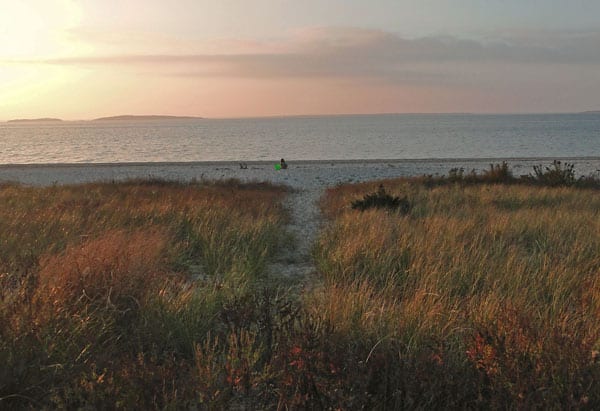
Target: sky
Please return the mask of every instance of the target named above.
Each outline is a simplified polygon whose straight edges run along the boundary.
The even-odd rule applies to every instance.
[[[330,0],[326,1],[306,0],[0,0],[0,121],[16,118],[56,117],[71,120],[123,114],[192,115],[206,117],[240,117],[320,114],[453,112],[506,113],[573,112],[600,109],[600,0]]]

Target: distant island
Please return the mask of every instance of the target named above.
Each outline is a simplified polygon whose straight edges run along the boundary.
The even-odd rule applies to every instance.
[[[62,122],[63,120],[56,118],[37,118],[35,119],[18,119],[8,120],[7,123],[29,123],[48,122]]]
[[[202,117],[182,116],[155,115],[154,115],[118,115],[120,116],[103,117],[95,119],[91,121],[120,121],[143,120],[177,120],[198,119],[202,119]]]
[[[600,110],[594,110],[590,111],[585,111],[581,113],[583,114],[600,114]]]

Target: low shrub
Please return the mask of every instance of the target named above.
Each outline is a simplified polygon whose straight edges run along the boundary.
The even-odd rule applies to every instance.
[[[481,177],[485,182],[490,183],[510,183],[514,182],[514,177],[509,167],[507,162],[503,161],[502,163],[498,164],[490,164],[489,170],[484,170]]]
[[[575,176],[574,165],[575,164],[567,163],[562,164],[561,161],[554,160],[551,166],[542,167],[542,165],[533,166],[534,172],[528,176],[530,179],[539,184],[549,186],[570,186],[576,183],[577,180]]]
[[[362,211],[372,208],[385,208],[391,210],[398,210],[403,214],[407,214],[411,207],[410,203],[406,197],[402,197],[392,196],[386,192],[384,187],[380,184],[378,191],[364,196],[362,200],[353,201],[351,205],[352,209],[356,209]]]

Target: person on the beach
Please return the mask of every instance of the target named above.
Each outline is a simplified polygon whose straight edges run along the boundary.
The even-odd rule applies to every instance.
[[[287,169],[288,165],[287,167],[287,164],[283,158],[282,158],[280,162],[281,168],[282,169]]]

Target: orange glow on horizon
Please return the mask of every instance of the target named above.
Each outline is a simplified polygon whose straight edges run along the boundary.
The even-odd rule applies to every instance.
[[[51,117],[73,120],[123,114],[159,114],[225,117],[396,112],[554,112],[598,109],[600,54],[600,33],[592,30],[544,32],[510,31],[493,41],[465,40],[460,36],[405,37],[394,31],[349,25],[301,26],[278,20],[275,9],[291,18],[296,13],[283,3],[273,7],[273,15],[252,9],[239,0],[228,5],[200,0],[183,0],[180,8],[168,7],[159,0],[132,0],[122,4],[114,0],[81,2],[74,0],[0,0],[0,121],[16,118]],[[203,24],[198,24],[189,9],[199,14]],[[115,15],[116,5],[122,6]]]

